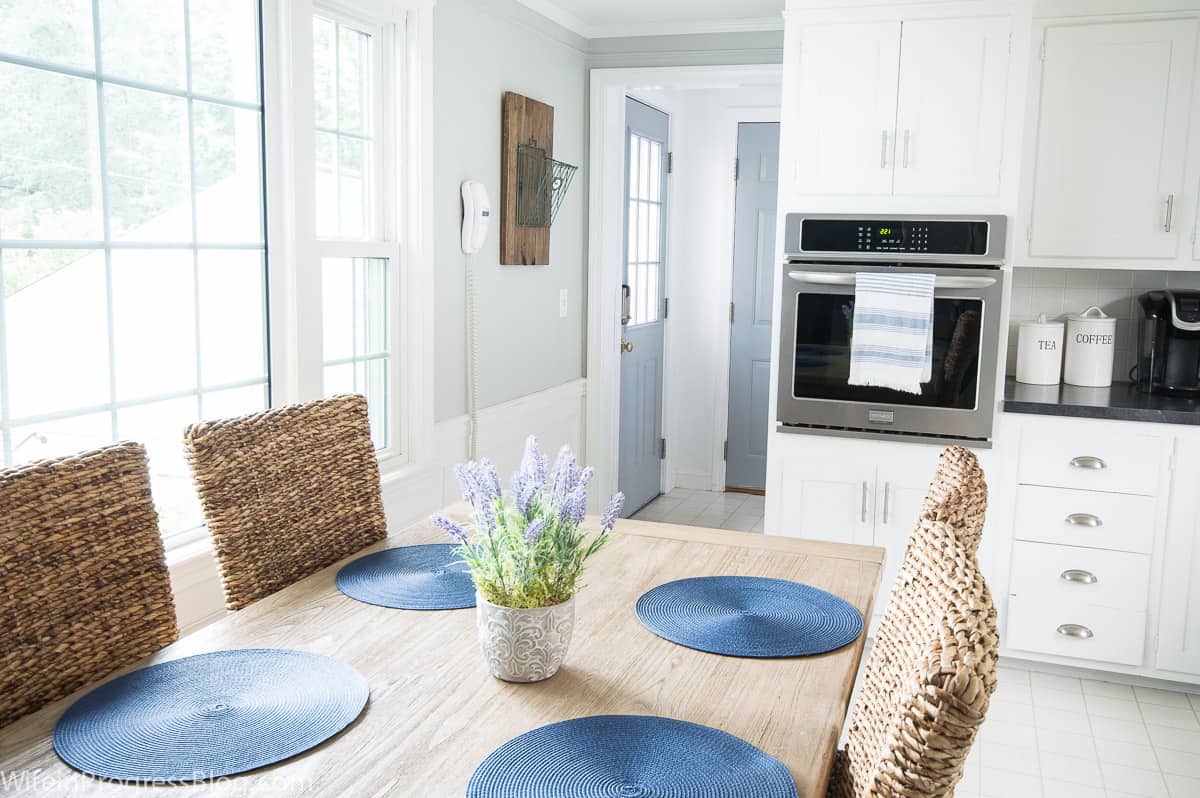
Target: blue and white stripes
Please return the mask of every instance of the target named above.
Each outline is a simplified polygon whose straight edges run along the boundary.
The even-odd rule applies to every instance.
[[[922,384],[930,381],[932,370],[932,331],[935,275],[929,274],[899,273],[893,274],[859,273],[856,277],[856,291],[853,324],[849,384],[887,388],[920,395]]]

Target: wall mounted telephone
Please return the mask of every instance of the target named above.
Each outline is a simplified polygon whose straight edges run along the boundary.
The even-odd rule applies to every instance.
[[[490,225],[491,213],[490,200],[484,183],[469,180],[462,183],[463,219],[461,244],[464,254],[473,254],[479,251],[486,239]]]

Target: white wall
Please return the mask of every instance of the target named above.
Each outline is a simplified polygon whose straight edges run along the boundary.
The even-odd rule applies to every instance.
[[[719,451],[724,440],[723,418],[727,392],[728,305],[731,280],[734,195],[733,165],[736,154],[737,121],[778,120],[779,85],[759,85],[736,88],[638,92],[636,96],[671,113],[671,150],[674,155],[674,168],[669,187],[669,214],[667,296],[671,304],[668,322],[665,408],[668,449],[668,484],[699,489],[724,489]]]
[[[460,183],[467,178],[484,181],[497,210],[500,202],[501,98],[504,91],[514,91],[555,106],[554,157],[582,167],[551,230],[551,265],[534,267],[499,266],[499,214],[484,249],[472,258],[478,307],[480,407],[490,406],[574,380],[583,376],[586,170],[584,166],[585,41],[511,0],[440,0],[434,8],[434,230],[436,345],[436,417],[440,422],[467,411],[466,260],[460,249],[461,200]],[[568,290],[568,317],[559,318],[559,290]]]
[[[772,31],[620,37],[593,39],[588,42],[588,67],[626,67],[769,64],[781,63],[783,55],[783,30]]]

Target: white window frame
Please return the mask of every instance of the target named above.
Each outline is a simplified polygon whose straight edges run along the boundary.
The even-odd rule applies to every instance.
[[[432,267],[426,252],[432,233],[432,208],[424,198],[431,196],[431,128],[432,0],[263,0],[268,256],[270,294],[272,406],[312,400],[323,396],[321,261],[323,257],[383,257],[389,259],[389,447],[378,452],[384,484],[410,475],[430,462],[433,429],[432,340]],[[371,166],[382,190],[370,218],[372,240],[318,239],[315,233],[315,187],[312,18],[318,13],[371,33],[375,76],[372,116],[374,151]]]

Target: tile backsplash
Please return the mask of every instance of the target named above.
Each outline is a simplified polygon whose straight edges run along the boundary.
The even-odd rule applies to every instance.
[[[1178,272],[1135,270],[1063,269],[1032,267],[1017,267],[1012,272],[1011,312],[1006,372],[1010,377],[1016,372],[1019,322],[1037,319],[1043,312],[1049,320],[1064,320],[1067,315],[1081,312],[1094,304],[1101,307],[1105,313],[1118,319],[1113,375],[1115,381],[1128,381],[1130,372],[1136,361],[1137,332],[1135,320],[1141,316],[1135,298],[1149,290],[1168,288],[1200,289],[1200,272]]]

